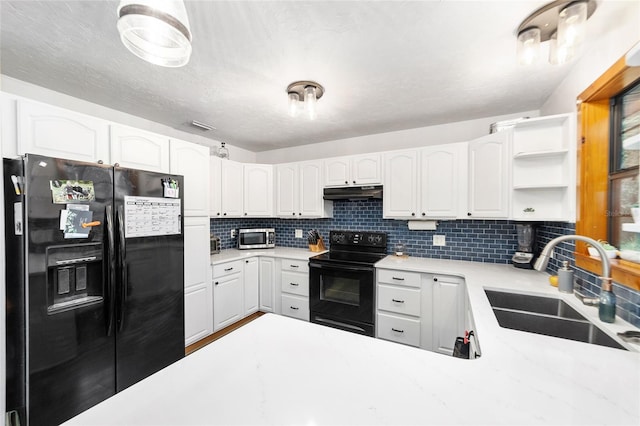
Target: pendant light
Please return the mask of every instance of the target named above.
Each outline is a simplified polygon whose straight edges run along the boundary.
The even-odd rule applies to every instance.
[[[190,58],[192,50],[191,42],[192,36],[184,2],[180,0],[122,0],[117,8],[118,18],[117,27],[123,44],[135,55],[153,64],[168,67],[180,67],[186,65]]]

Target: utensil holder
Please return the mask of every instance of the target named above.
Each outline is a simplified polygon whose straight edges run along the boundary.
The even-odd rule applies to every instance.
[[[309,249],[313,252],[318,252],[326,250],[326,248],[325,246],[322,238],[320,238],[317,244],[309,244]]]

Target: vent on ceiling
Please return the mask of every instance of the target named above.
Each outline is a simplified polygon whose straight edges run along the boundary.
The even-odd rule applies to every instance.
[[[191,122],[192,126],[193,126],[205,131],[213,130],[217,129],[213,126],[196,120],[194,120]]]

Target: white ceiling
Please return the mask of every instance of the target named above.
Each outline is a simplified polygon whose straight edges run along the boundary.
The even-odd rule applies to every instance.
[[[193,53],[189,64],[177,69],[154,66],[135,57],[120,42],[116,26],[117,1],[1,1],[1,73],[63,93],[256,152],[278,148],[539,109],[573,65],[554,67],[545,62],[530,68],[518,67],[515,55],[515,31],[522,20],[547,1],[530,0],[494,1],[269,1],[185,1],[193,35]],[[295,80],[316,80],[325,87],[325,94],[318,104],[318,120],[288,117],[286,87]],[[586,45],[607,29],[606,17],[629,6],[629,1],[599,1],[598,9],[588,23],[590,31]],[[188,125],[193,119],[214,125],[218,129],[204,133]]]

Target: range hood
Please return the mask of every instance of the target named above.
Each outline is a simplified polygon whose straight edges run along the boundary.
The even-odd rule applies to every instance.
[[[381,186],[360,186],[358,187],[325,188],[323,198],[326,200],[352,200],[375,199],[382,199],[383,187]]]

